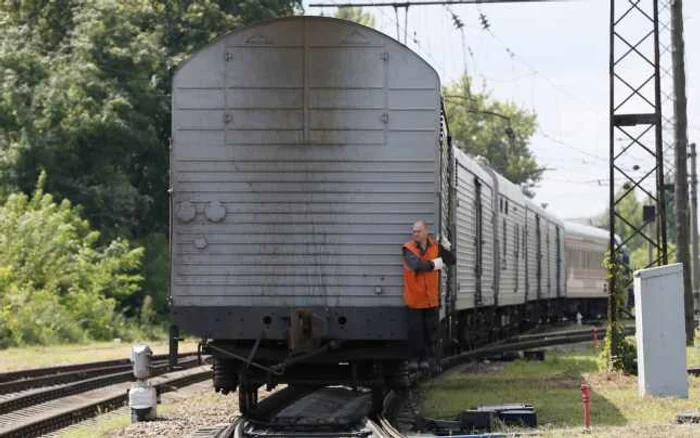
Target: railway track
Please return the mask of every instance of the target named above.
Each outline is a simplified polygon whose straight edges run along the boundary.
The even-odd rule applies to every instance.
[[[402,430],[409,430],[416,418],[416,406],[414,394],[409,390],[400,393],[393,391],[389,392],[384,401],[384,411],[380,414],[369,418],[371,406],[371,394],[367,391],[359,391],[346,388],[324,388],[310,392],[309,388],[287,388],[260,402],[255,414],[250,418],[239,417],[232,424],[222,424],[201,429],[190,437],[195,438],[242,438],[315,437],[319,438],[334,437],[370,437],[393,438],[403,437]],[[445,358],[441,362],[444,370],[468,361],[490,356],[494,354],[588,341],[592,340],[594,333],[591,329],[583,329],[523,335],[504,340],[467,352]],[[634,328],[626,328],[625,335],[634,334]],[[597,335],[602,342],[604,331],[598,331]]]
[[[12,384],[21,391],[14,393],[6,393],[0,396],[0,437],[32,437],[51,432],[103,412],[123,406],[129,398],[127,392],[132,383],[133,377],[129,360],[114,361],[30,370],[5,374],[24,377],[16,380],[5,380],[6,388]],[[153,378],[148,380],[161,393],[211,378],[210,366],[202,366],[195,352],[181,355],[177,371],[168,373],[168,364],[160,355],[152,368]]]
[[[0,373],[0,385],[5,385],[9,383],[44,377],[54,378],[71,373],[87,372],[91,370],[95,370],[108,369],[114,367],[125,367],[132,368],[131,359],[120,359],[92,362],[67,365],[52,367],[36,368]],[[150,359],[154,362],[166,361],[169,357],[168,353],[160,355],[153,355]],[[197,355],[199,353],[193,352],[179,354],[178,358],[183,358]]]
[[[517,351],[523,351],[551,346],[590,341],[596,336],[602,342],[605,336],[605,330],[598,330],[595,332],[591,329],[584,329],[580,330],[574,330],[517,336],[479,348],[450,356],[442,359],[440,364],[444,370],[468,361],[490,356],[499,353],[503,353]],[[625,335],[631,335],[635,333],[635,327],[626,327],[623,331]]]
[[[242,438],[303,437],[326,438],[337,437],[346,438],[390,437],[383,429],[390,426],[386,421],[368,418],[371,402],[371,392],[342,387],[326,387],[317,389],[289,387],[261,401],[252,416],[248,418],[237,417],[232,424],[224,424],[201,429],[190,437],[197,438]]]

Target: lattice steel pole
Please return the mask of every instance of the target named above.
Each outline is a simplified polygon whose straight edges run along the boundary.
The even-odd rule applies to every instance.
[[[609,62],[610,84],[610,166],[610,202],[609,206],[610,234],[609,248],[612,265],[609,292],[608,318],[611,329],[613,358],[617,356],[617,342],[618,290],[626,290],[630,276],[624,275],[623,250],[633,239],[640,237],[651,245],[655,252],[655,257],[651,264],[667,264],[666,223],[664,188],[664,162],[662,137],[659,34],[659,17],[658,0],[610,0],[610,58]],[[638,225],[640,218],[625,217],[625,213],[619,209],[620,203],[628,197],[635,196],[637,191],[643,192],[656,206],[655,220]],[[616,191],[615,181],[619,178],[624,183],[620,190]],[[618,148],[615,143],[617,136],[621,137],[624,143]],[[616,229],[619,225],[620,240],[616,240]]]
[[[675,171],[674,159],[674,88],[673,63],[671,45],[671,0],[659,0],[659,65],[661,89],[662,123],[662,136],[664,155],[664,171],[666,179],[667,190],[673,182],[673,175]],[[672,203],[667,199],[668,204],[667,207],[673,207]]]

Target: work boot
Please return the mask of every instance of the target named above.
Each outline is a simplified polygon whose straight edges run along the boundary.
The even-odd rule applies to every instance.
[[[430,363],[426,360],[422,360],[419,365],[421,371],[430,371]]]
[[[413,359],[408,362],[407,368],[409,372],[415,372],[418,370],[419,366],[418,361],[415,359]]]

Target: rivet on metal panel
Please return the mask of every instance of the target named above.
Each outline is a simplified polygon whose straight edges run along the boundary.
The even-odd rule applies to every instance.
[[[195,207],[190,201],[185,201],[178,204],[176,216],[182,222],[186,223],[192,221],[196,215],[196,211]]]
[[[207,206],[205,210],[205,214],[208,219],[213,222],[217,223],[222,221],[225,217],[227,212],[225,207],[222,203],[218,201],[213,201],[215,202],[210,202]]]
[[[389,114],[385,112],[386,113],[383,113],[381,117],[381,121],[386,124],[389,120]]]
[[[205,237],[203,236],[199,236],[201,237],[196,238],[194,242],[195,247],[198,249],[203,249],[207,247],[208,245],[208,243]]]

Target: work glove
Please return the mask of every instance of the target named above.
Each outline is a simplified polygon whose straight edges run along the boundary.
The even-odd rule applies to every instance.
[[[439,258],[434,259],[431,261],[433,264],[433,270],[440,270],[444,268],[444,263],[442,259],[443,258],[437,257]]]
[[[438,236],[438,239],[440,244],[445,250],[450,251],[451,249],[451,244],[449,240],[444,236]]]

